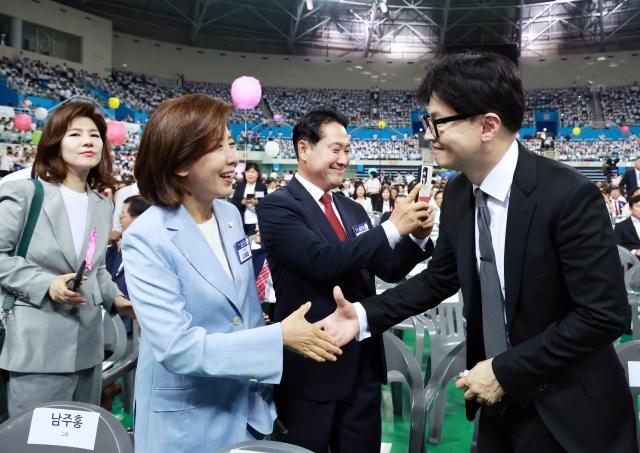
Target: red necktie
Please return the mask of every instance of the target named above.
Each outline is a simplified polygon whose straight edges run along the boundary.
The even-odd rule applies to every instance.
[[[266,299],[266,285],[269,275],[269,267],[267,259],[265,259],[264,263],[258,276],[256,282],[260,302],[265,301]]]
[[[338,238],[342,241],[346,240],[347,238],[345,231],[342,226],[332,206],[331,201],[331,196],[329,193],[325,193],[321,196],[320,201],[324,206],[325,214],[327,218]]]

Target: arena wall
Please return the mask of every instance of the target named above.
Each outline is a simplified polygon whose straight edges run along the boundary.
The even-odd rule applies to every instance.
[[[105,75],[111,71],[112,49],[112,21],[48,0],[1,0],[0,5],[0,13],[78,36],[82,37],[82,64],[66,62],[69,66],[85,69],[90,72]],[[35,58],[55,64],[60,64],[63,60],[29,52],[23,52],[27,58]],[[20,49],[0,46],[0,56],[14,56]]]

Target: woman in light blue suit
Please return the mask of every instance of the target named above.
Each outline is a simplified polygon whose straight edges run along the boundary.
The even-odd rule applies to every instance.
[[[283,346],[318,361],[335,360],[340,351],[327,336],[304,319],[310,302],[281,323],[265,326],[255,284],[250,248],[238,210],[222,199],[231,193],[237,154],[226,123],[232,107],[221,101],[199,93],[166,101],[152,115],[145,128],[135,166],[135,175],[142,196],[153,204],[124,234],[123,249],[127,286],[142,329],[136,384],[135,446],[137,452],[162,453],[213,451],[217,448],[247,439],[262,438],[271,433],[276,415],[270,390],[281,379]]]

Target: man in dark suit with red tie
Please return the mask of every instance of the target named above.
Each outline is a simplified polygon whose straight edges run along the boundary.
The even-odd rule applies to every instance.
[[[373,227],[364,209],[348,197],[333,197],[331,191],[340,184],[349,161],[349,139],[346,128],[349,121],[331,108],[311,110],[297,122],[293,132],[293,141],[299,162],[298,172],[287,186],[267,196],[257,209],[263,245],[267,251],[277,299],[274,316],[275,322],[283,319],[308,300],[313,303],[307,317],[312,323],[329,315],[335,308],[332,292],[333,285],[340,284],[354,299],[375,295],[375,276],[391,282],[398,282],[418,263],[429,257],[433,246],[428,237],[433,223],[427,203],[414,203],[409,200],[397,204],[389,220],[378,227]],[[315,364],[307,360],[300,360],[285,350],[283,379],[274,393],[278,415],[289,431],[288,441],[317,452],[348,453],[372,453],[380,451],[381,425],[380,412],[381,384],[386,378],[381,337],[376,336],[363,342],[352,342],[343,349],[343,354],[337,362]],[[409,198],[415,199],[420,187],[416,187]]]

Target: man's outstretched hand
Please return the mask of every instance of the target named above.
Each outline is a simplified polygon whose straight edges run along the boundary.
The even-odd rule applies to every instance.
[[[333,288],[333,295],[337,305],[336,309],[332,314],[314,324],[330,336],[339,347],[341,347],[348,343],[357,336],[360,330],[360,325],[358,320],[357,313],[352,303],[346,300],[339,286]]]

